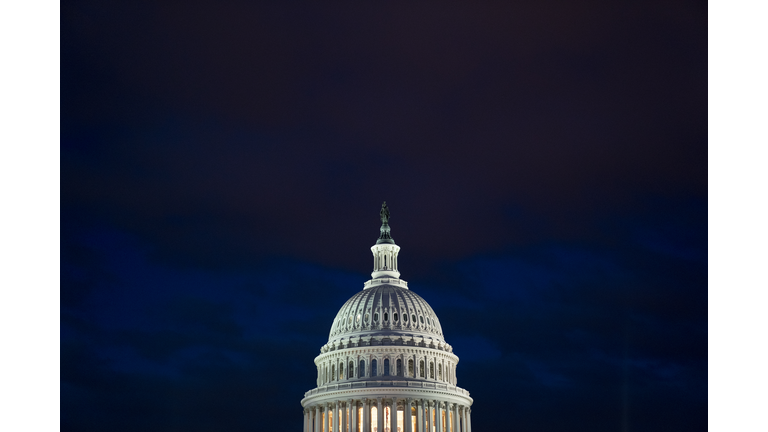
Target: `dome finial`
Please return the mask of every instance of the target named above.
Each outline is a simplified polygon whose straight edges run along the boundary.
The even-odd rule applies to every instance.
[[[380,231],[380,237],[375,244],[388,243],[394,244],[394,240],[392,238],[390,234],[390,228],[388,224],[390,217],[390,212],[385,200],[381,207],[380,213],[380,217],[382,224]]]

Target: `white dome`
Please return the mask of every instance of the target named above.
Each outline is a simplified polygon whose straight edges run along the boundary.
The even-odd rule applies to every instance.
[[[337,314],[330,331],[329,338],[329,344],[334,345],[338,340],[355,337],[393,335],[394,336],[421,336],[427,339],[433,339],[437,342],[444,342],[441,326],[439,321],[433,310],[423,298],[409,289],[394,284],[383,284],[364,289],[353,296],[345,303]]]

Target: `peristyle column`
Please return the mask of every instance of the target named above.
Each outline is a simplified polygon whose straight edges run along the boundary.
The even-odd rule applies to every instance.
[[[363,398],[363,432],[371,432],[370,425],[370,403],[371,401],[367,398]]]
[[[382,399],[383,398],[379,397],[377,399],[377,431],[379,432],[383,432],[384,430],[384,409]]]
[[[397,432],[397,416],[398,418],[397,411],[398,413],[397,406],[397,400],[398,399],[394,398],[392,400],[392,404],[390,410],[391,419],[390,424],[390,431],[393,432]]]
[[[404,420],[405,426],[404,428],[405,432],[416,432],[412,430],[412,414],[411,410],[412,400],[413,399],[409,398],[404,401]]]

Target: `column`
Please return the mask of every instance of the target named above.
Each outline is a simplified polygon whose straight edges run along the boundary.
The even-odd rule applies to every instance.
[[[325,403],[325,413],[324,428],[324,432],[330,432],[331,430],[331,423],[330,414],[332,407],[331,403]]]
[[[452,430],[455,432],[459,432],[460,430],[460,425],[461,423],[459,419],[459,409],[458,404],[452,404],[453,417]]]
[[[363,431],[358,431],[357,426],[358,425],[357,416],[358,409],[357,408],[357,401],[351,399],[347,401],[350,408],[350,423],[349,432],[361,432]]]
[[[397,400],[398,399],[394,398],[392,399],[391,414],[390,431],[393,432],[397,432],[397,412],[398,414],[397,405]],[[391,368],[391,363],[390,366]]]
[[[333,408],[332,406],[333,411],[332,422],[333,423],[332,427],[332,431],[335,432],[339,432],[340,430],[339,426],[341,425],[339,413],[341,407],[339,402],[338,400],[333,403]],[[337,372],[338,374],[338,369]]]
[[[466,432],[466,423],[465,412],[465,408],[463,405],[458,407],[459,415],[459,427],[457,430],[461,432]]]
[[[467,407],[467,415],[466,413],[467,421],[467,426],[468,424],[467,431],[470,432],[471,432],[472,428],[471,421],[471,408],[469,407]]]
[[[404,404],[404,432],[416,432],[412,430],[412,412],[411,408],[412,404],[412,398],[407,398]]]
[[[443,427],[443,422],[442,415],[443,411],[442,406],[442,402],[436,399],[435,404],[435,428],[436,432],[444,432]]]
[[[383,432],[384,430],[384,409],[382,399],[383,398],[379,397],[377,399],[377,431],[379,432]],[[378,375],[378,370],[377,373]]]
[[[432,401],[427,401],[427,409],[426,413],[427,415],[426,430],[429,432],[433,432],[434,420],[435,420],[434,411],[434,402]]]
[[[425,432],[424,423],[424,414],[423,412],[424,408],[422,400],[416,400],[416,415],[417,419],[416,424],[416,429],[418,430],[412,432]]]
[[[363,431],[360,432],[371,432],[370,423],[370,400],[367,398],[363,398]]]
[[[348,412],[349,406],[352,404],[348,402],[345,407],[342,408],[342,416],[341,414],[342,425],[340,431],[341,432],[348,432],[348,418],[349,420]]]
[[[315,408],[315,425],[314,432],[319,432],[322,430],[321,421],[322,416],[321,415],[320,409],[321,409],[319,405],[317,405],[313,408]]]

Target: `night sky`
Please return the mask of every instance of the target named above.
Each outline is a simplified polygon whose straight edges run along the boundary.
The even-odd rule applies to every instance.
[[[458,358],[457,382],[473,396],[472,423],[476,431],[707,431],[707,5],[700,1],[374,2],[214,2],[66,1],[61,3],[61,431],[300,431],[303,393],[316,385],[314,360],[341,305],[369,280],[381,202],[387,200],[403,279],[433,307]]]

